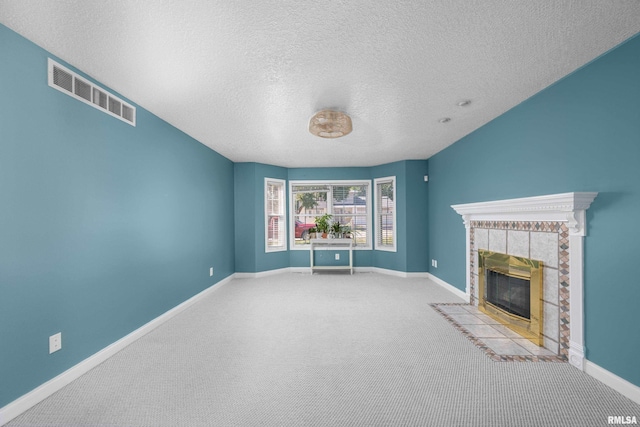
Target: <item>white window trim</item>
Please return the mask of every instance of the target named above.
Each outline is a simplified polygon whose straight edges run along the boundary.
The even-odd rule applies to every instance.
[[[286,186],[286,180],[264,177],[264,219],[265,253],[278,252],[287,251],[287,231],[285,228],[284,232],[283,245],[274,247],[268,245],[269,226],[268,203],[268,187],[269,183],[280,185],[282,188],[282,202],[283,210],[282,214],[283,218],[283,224],[287,224],[287,202],[285,190]]]
[[[368,245],[360,245],[352,247],[355,250],[372,250],[374,226],[372,222],[372,207],[373,203],[372,182],[371,180],[316,180],[310,179],[308,180],[301,180],[289,181],[289,189],[288,200],[292,201],[293,199],[292,190],[293,192],[293,186],[300,185],[311,185],[313,184],[339,186],[364,185],[368,185],[368,202],[366,208],[367,223],[369,228],[368,232],[370,237]],[[295,245],[295,233],[291,232],[289,235],[289,246],[290,250],[309,250],[309,245]],[[289,229],[294,231],[294,216],[290,214],[289,223]],[[289,209],[291,209],[295,205],[290,202]]]
[[[397,203],[396,180],[395,176],[378,178],[374,179],[374,200],[375,206],[374,233],[375,231],[374,240],[374,249],[380,251],[397,252]],[[378,201],[378,184],[389,183],[387,182],[392,182],[394,202],[393,215],[393,245],[383,245],[378,243],[378,237],[381,232],[381,228]]]

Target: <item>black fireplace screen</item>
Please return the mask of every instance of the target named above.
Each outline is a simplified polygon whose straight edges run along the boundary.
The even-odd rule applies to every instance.
[[[506,275],[490,270],[486,270],[486,301],[512,314],[528,319],[530,319],[530,281]]]

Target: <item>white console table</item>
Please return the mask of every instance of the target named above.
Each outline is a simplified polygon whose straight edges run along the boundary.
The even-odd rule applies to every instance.
[[[337,238],[333,239],[310,239],[310,262],[311,274],[315,270],[338,270],[349,269],[351,275],[353,272],[353,239],[347,238]],[[320,250],[349,250],[349,265],[344,265],[318,266],[314,265],[314,252]]]

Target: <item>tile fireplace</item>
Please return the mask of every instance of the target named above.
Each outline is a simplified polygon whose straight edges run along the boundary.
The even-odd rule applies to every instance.
[[[542,265],[542,296],[540,304],[541,329],[538,343],[555,354],[565,358],[574,366],[583,369],[584,355],[583,326],[583,240],[586,233],[586,211],[598,193],[564,193],[552,195],[456,205],[451,207],[462,216],[466,230],[467,275],[466,292],[472,305],[482,307],[481,300],[480,275],[484,273],[484,268],[479,268],[480,254],[485,251],[522,259],[539,260]]]

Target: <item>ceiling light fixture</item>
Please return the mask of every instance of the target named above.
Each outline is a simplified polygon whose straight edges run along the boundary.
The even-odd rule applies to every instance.
[[[446,123],[452,120],[450,119],[452,118],[446,117],[442,118],[437,121],[440,123]]]
[[[310,119],[309,128],[310,133],[317,136],[325,138],[336,138],[344,136],[348,134],[352,131],[352,122],[350,117],[346,114],[342,112],[331,110],[323,110],[318,112]]]
[[[471,101],[472,100],[463,100],[457,103],[458,104],[456,105],[460,107],[464,107],[470,105]]]

